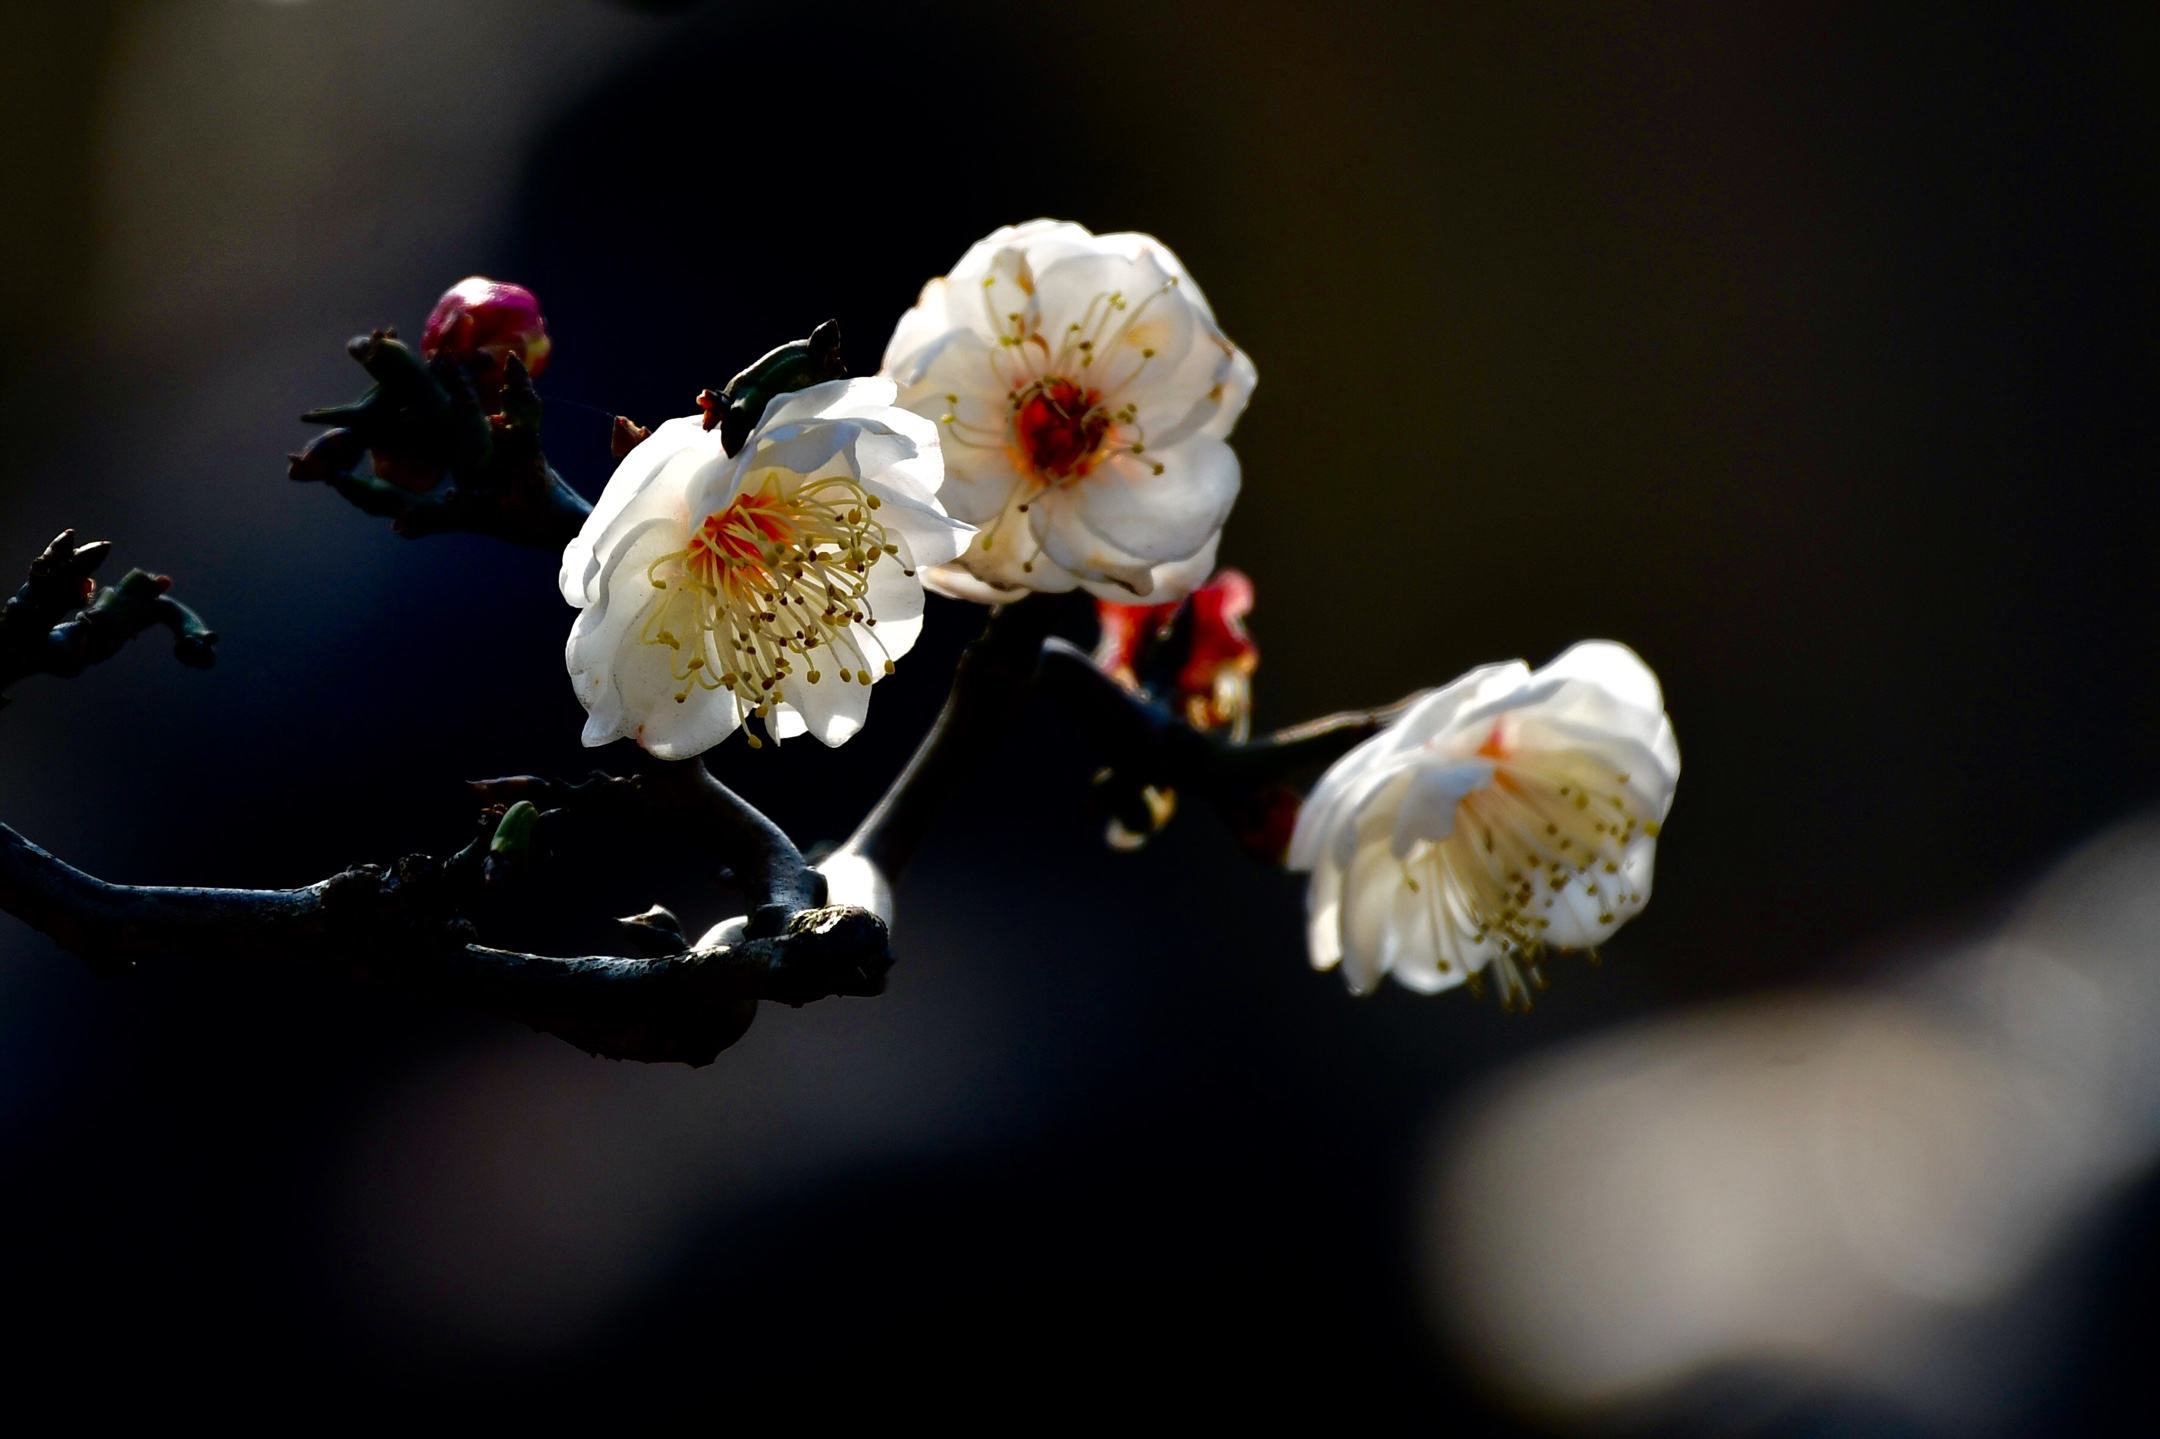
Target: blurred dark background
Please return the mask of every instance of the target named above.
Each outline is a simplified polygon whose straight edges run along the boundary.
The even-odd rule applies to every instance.
[[[887,997],[767,1012],[713,1068],[629,1068],[512,1027],[291,976],[181,969],[103,980],[12,919],[0,926],[0,1269],[17,1328],[6,1363],[15,1393],[314,1416],[370,1400],[652,1413],[931,1402],[1007,1414],[1281,1412],[1285,1404],[1481,1433],[1652,1423],[1625,1406],[1573,1410],[1489,1384],[1432,1311],[1428,1175],[1485,1083],[1549,1050],[1699,1003],[1878,984],[1901,952],[1992,924],[2051,862],[2155,795],[2156,11],[1798,6],[829,5],[84,1],[13,8],[1,53],[0,556],[25,560],[64,524],[119,541],[114,563],[165,570],[225,636],[215,672],[183,672],[151,641],[73,682],[26,681],[0,722],[0,817],[77,864],[115,880],[280,885],[463,838],[463,777],[629,762],[579,751],[552,558],[458,536],[412,544],[282,471],[303,410],[362,388],[341,341],[378,323],[417,328],[439,290],[473,271],[530,284],[551,321],[550,455],[588,496],[605,481],[607,415],[663,419],[766,347],[837,314],[863,371],[921,284],[993,225],[1044,214],[1157,233],[1179,250],[1262,378],[1237,438],[1247,480],[1222,553],[1258,581],[1259,721],[1279,724],[1600,635],[1626,640],[1662,675],[1687,762],[1652,904],[1595,969],[1567,961],[1530,1019],[1392,990],[1360,1003],[1304,964],[1298,883],[1243,860],[1209,814],[1188,813],[1144,856],[1108,854],[1086,814],[1085,737],[1043,705],[954,810],[898,894],[901,963]],[[2072,1295],[1971,1409],[1946,1417],[1874,1387],[1711,1364],[1654,1423],[1686,1432],[2019,1432],[2115,1415],[2140,1392],[2125,1344],[2155,1278],[2152,1186],[2134,1182],[2030,1282]],[[717,751],[714,767],[807,840],[844,834],[912,747],[977,616],[947,605],[848,747]],[[671,899],[705,924],[719,903],[630,850],[592,865],[595,914]]]

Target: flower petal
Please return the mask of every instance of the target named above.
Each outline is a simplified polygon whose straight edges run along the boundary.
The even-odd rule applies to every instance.
[[[582,606],[597,600],[596,582],[609,548],[638,523],[662,513],[684,514],[689,479],[709,455],[718,455],[718,437],[703,433],[701,416],[672,419],[659,426],[624,458],[564,553],[559,573],[559,588],[567,604]]]
[[[1024,598],[1032,591],[1026,586],[1000,587],[977,577],[964,563],[954,562],[924,569],[919,573],[926,589],[947,598],[970,603],[993,605],[1012,602]]]
[[[1122,552],[1152,564],[1184,559],[1196,553],[1222,526],[1240,490],[1240,466],[1235,452],[1222,441],[1201,437],[1169,451],[1110,455],[1083,479],[1057,493],[1067,496],[1080,524]]]
[[[1459,804],[1468,794],[1492,781],[1495,765],[1488,759],[1470,759],[1421,769],[1414,775],[1396,809],[1389,842],[1391,852],[1397,860],[1405,859],[1417,842],[1446,840],[1453,832]]]

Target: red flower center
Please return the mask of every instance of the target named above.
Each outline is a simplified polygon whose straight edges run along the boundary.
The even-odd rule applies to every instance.
[[[795,537],[793,527],[788,523],[783,506],[769,495],[740,495],[726,510],[709,516],[691,537],[685,564],[695,578],[711,586],[733,588],[737,582],[753,576],[770,582],[773,576],[767,557],[768,546],[786,547]]]
[[[1032,386],[1014,418],[1015,437],[1021,452],[1033,472],[1042,477],[1060,479],[1088,474],[1109,427],[1109,415],[1098,406],[1099,394],[1063,379],[1049,379]]]

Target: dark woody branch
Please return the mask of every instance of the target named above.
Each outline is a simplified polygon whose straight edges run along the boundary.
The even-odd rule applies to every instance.
[[[1099,748],[1103,767],[1096,776],[1098,806],[1135,847],[1168,821],[1180,793],[1210,801],[1250,853],[1272,863],[1282,861],[1302,793],[1295,783],[1316,773],[1386,727],[1415,702],[1415,694],[1377,708],[1339,712],[1246,740],[1197,729],[1168,705],[1119,683],[1103,673],[1089,653],[1054,637],[1042,644],[1038,684],[1059,702],[1073,706]]]
[[[822,880],[776,824],[712,777],[700,762],[674,762],[633,777],[599,775],[575,784],[524,776],[476,782],[484,821],[470,842],[444,861],[413,855],[390,867],[358,866],[301,889],[267,890],[116,885],[80,872],[0,825],[0,906],[95,963],[120,964],[185,957],[307,965],[521,1021],[601,1055],[707,1064],[746,1030],[760,999],[799,1005],[830,996],[879,994],[892,961],[885,923],[865,910],[826,906]],[[1001,608],[964,658],[947,708],[905,772],[845,846],[892,876],[903,868],[935,819],[940,802],[1020,711],[1034,682],[1078,707],[1118,773],[1187,787],[1222,803],[1302,769],[1322,765],[1385,723],[1392,710],[1339,714],[1241,746],[1201,734],[1102,674],[1080,650],[1045,635],[1055,608],[1042,603]],[[635,955],[547,956],[482,945],[472,917],[508,871],[540,864],[551,840],[574,828],[652,830],[658,824],[703,845],[747,897],[750,924],[739,942],[709,946],[687,943],[672,915],[658,908],[624,923]]]
[[[772,820],[712,776],[703,761],[653,762],[646,773],[629,778],[596,773],[583,782],[567,783],[527,775],[473,782],[471,789],[484,803],[503,807],[526,801],[540,810],[540,822],[623,825],[659,821],[712,854],[750,901],[751,934],[776,933],[794,914],[823,904],[823,884],[792,840]]]
[[[170,579],[131,569],[116,585],[100,588],[91,576],[113,548],[106,540],[77,545],[73,529],[63,530],[30,564],[26,581],[0,610],[0,691],[31,673],[70,677],[114,655],[128,640],[156,625],[173,634],[176,658],[190,667],[205,668],[214,664],[216,636],[196,613],[169,595]]]
[[[347,350],[375,382],[358,401],[308,411],[302,421],[332,426],[289,459],[291,479],[325,483],[365,513],[392,519],[395,531],[409,538],[452,532],[485,534],[544,550],[559,551],[574,537],[591,508],[548,463],[540,445],[541,402],[523,365],[514,354],[505,360],[499,385],[484,386],[466,365],[445,355],[427,361],[387,328],[351,340]]]
[[[1057,617],[1054,603],[1042,597],[993,608],[982,634],[963,651],[946,704],[907,765],[841,849],[870,861],[890,881],[896,881],[934,824],[947,797],[962,785],[970,770],[1009,732],[1026,704],[1046,638]]]
[[[0,825],[0,906],[94,962],[122,964],[184,956],[308,965],[517,1019],[604,1056],[707,1064],[745,1032],[761,999],[801,1005],[827,996],[879,994],[892,961],[885,922],[863,909],[827,905],[824,882],[781,828],[694,762],[675,762],[630,778],[599,775],[578,784],[515,776],[474,785],[485,807],[480,832],[446,861],[413,855],[389,867],[361,865],[299,890],[254,890],[116,885],[80,872]],[[1393,719],[1403,705],[1334,715],[1245,743],[1197,730],[1169,708],[1105,675],[1084,652],[1051,635],[1062,614],[1052,597],[999,607],[961,660],[946,707],[905,770],[842,848],[894,879],[909,862],[949,796],[1019,719],[1036,686],[1075,709],[1106,762],[1111,804],[1133,809],[1147,792],[1178,788],[1210,798],[1230,816],[1288,794],[1283,781],[1331,761]],[[484,417],[455,366],[425,366],[388,335],[355,343],[379,387],[358,405],[316,416],[341,423],[294,463],[416,534],[457,527],[553,548],[581,523],[586,507],[546,466],[536,447],[537,400],[514,361],[507,369],[502,413]],[[658,824],[697,840],[746,897],[747,919],[735,943],[690,944],[672,913],[658,907],[623,922],[622,940],[636,955],[544,956],[480,944],[474,918],[503,897],[498,884],[543,862],[550,838],[575,827],[652,830]],[[0,685],[27,672],[74,674],[153,622],[168,625],[189,663],[208,663],[213,636],[153,578],[137,574],[94,596],[88,576],[110,546],[77,546],[66,532],[33,565],[29,581],[0,615]],[[331,463],[390,452],[423,433],[463,479],[418,490]]]
[[[791,845],[742,869],[764,887],[751,889],[764,929],[727,946],[681,944],[657,956],[544,956],[482,945],[470,918],[495,875],[501,824],[491,816],[478,837],[444,862],[413,855],[389,867],[357,866],[306,888],[267,890],[117,885],[83,874],[0,824],[0,906],[94,963],[108,966],[183,958],[294,964],[391,985],[422,997],[516,1019],[598,1054],[624,1059],[707,1064],[746,1031],[760,999],[799,1005],[830,996],[879,994],[890,958],[885,924],[867,911],[804,902],[806,873]],[[640,782],[603,779],[581,786],[550,787],[538,781],[490,781],[479,787],[486,794],[562,792],[574,806],[538,812],[542,821],[648,808],[689,819],[672,785],[655,797]],[[706,792],[697,802],[709,818],[728,802]]]
[[[746,1031],[760,999],[799,1005],[830,996],[879,994],[891,960],[885,923],[863,909],[824,905],[823,883],[779,827],[692,762],[629,779],[600,775],[577,785],[518,778],[480,782],[473,787],[486,806],[477,834],[447,860],[411,855],[388,867],[362,864],[300,889],[261,890],[113,884],[72,867],[0,824],[0,906],[101,968],[183,958],[298,965],[394,985],[418,995],[516,1019],[598,1054],[627,1059],[707,1064]],[[575,825],[671,826],[695,837],[721,859],[752,907],[746,935],[732,944],[690,944],[670,914],[658,907],[625,923],[640,955],[546,956],[481,945],[473,917],[503,884],[542,860],[548,839]],[[33,672],[72,676],[154,623],[171,629],[184,662],[208,665],[215,637],[192,612],[166,596],[167,581],[135,572],[101,592],[89,577],[112,546],[103,542],[77,546],[66,530],[31,565],[28,581],[0,612],[0,684]]]
[[[1161,823],[1144,794],[1183,790],[1213,802],[1242,833],[1260,823],[1271,806],[1297,803],[1291,782],[1323,768],[1386,726],[1413,702],[1414,696],[1372,709],[1340,712],[1244,741],[1196,730],[1169,707],[1134,692],[1102,672],[1088,653],[1049,633],[1058,618],[1053,600],[1040,596],[994,609],[983,633],[963,654],[947,704],[905,770],[841,849],[869,860],[890,879],[896,879],[931,828],[947,796],[962,788],[972,766],[1018,722],[1031,694],[1039,688],[1056,703],[1073,707],[1105,766],[1101,801],[1128,827],[1143,834]]]
[[[1050,638],[1041,645],[1040,681],[1047,691],[1082,708],[1093,733],[1103,738],[1112,762],[1122,762],[1156,779],[1211,790],[1285,780],[1324,767],[1383,729],[1414,702],[1416,695],[1371,709],[1338,712],[1241,742],[1196,730],[1172,712],[1106,677],[1088,653],[1063,640]]]

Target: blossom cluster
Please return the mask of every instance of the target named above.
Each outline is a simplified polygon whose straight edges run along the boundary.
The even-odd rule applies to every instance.
[[[971,247],[898,318],[876,378],[826,380],[755,401],[725,436],[696,414],[641,430],[561,561],[560,592],[578,611],[565,654],[590,745],[626,738],[665,760],[696,756],[752,721],[749,744],[807,735],[836,746],[864,726],[871,690],[916,643],[928,592],[993,605],[1078,589],[1097,598],[1103,637],[1096,663],[1148,705],[1222,746],[1247,739],[1258,650],[1245,627],[1254,589],[1242,572],[1216,569],[1221,534],[1243,481],[1231,434],[1253,393],[1257,375],[1175,253],[1155,238],[1040,220],[999,229]],[[1519,662],[1482,667],[1407,704],[1397,720],[1332,764],[1303,802],[1278,785],[1265,791],[1241,837],[1307,873],[1311,959],[1365,993],[1387,976],[1419,992],[1495,982],[1505,1003],[1527,998],[1546,950],[1593,949],[1643,907],[1678,772],[1678,752],[1655,675],[1624,645],[1580,644],[1538,671]],[[427,334],[491,375],[515,352],[535,374],[547,356],[545,332],[527,293],[475,279],[443,298]]]

